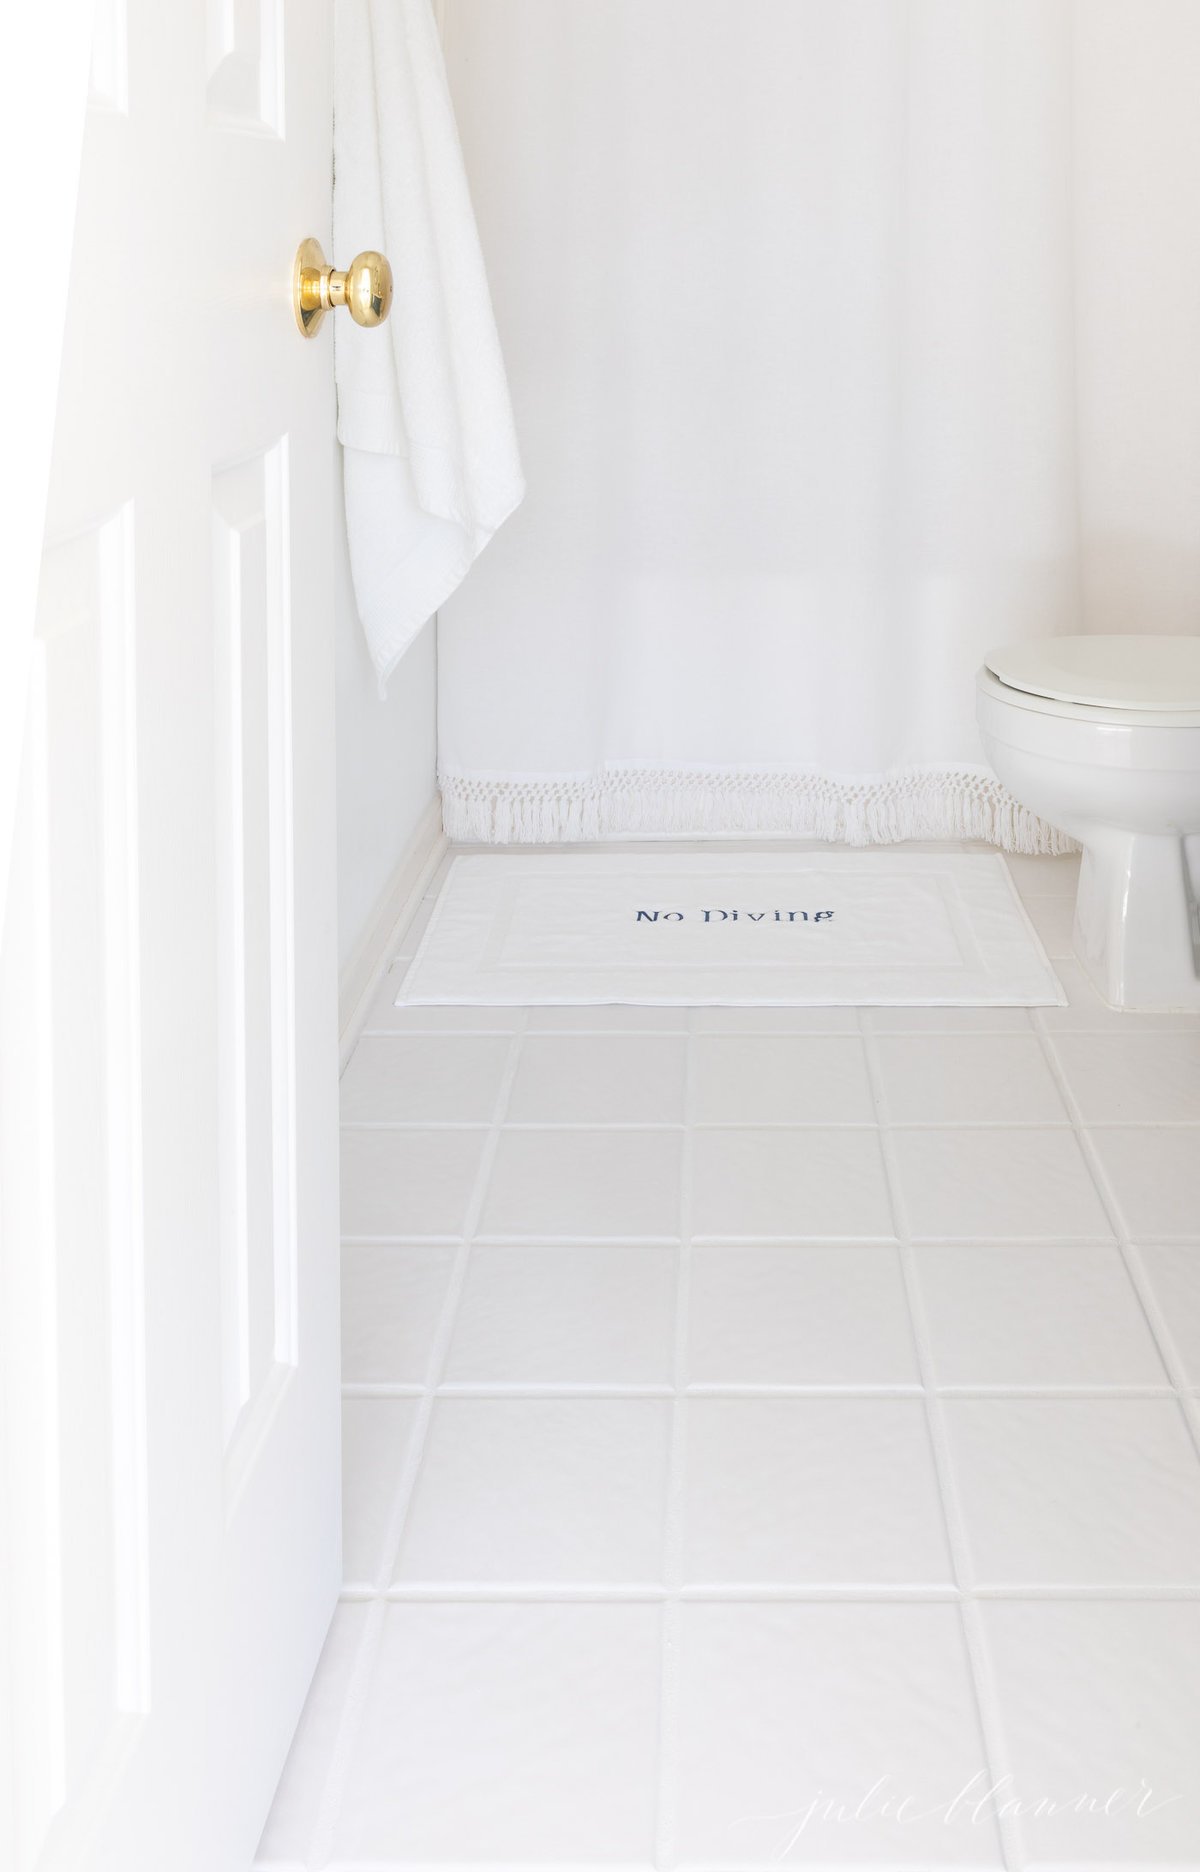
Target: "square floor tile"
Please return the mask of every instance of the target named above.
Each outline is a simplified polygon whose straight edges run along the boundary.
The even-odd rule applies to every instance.
[[[337,1862],[538,1865],[648,1864],[652,1858],[656,1794],[661,1610],[653,1605],[414,1604],[389,1606],[335,1834],[333,1856]]]
[[[588,1004],[572,1006],[536,1006],[528,1009],[528,1028],[530,1033],[613,1033],[622,1034],[655,1033],[681,1034],[687,1031],[689,1010],[683,1007],[607,1006]]]
[[[1090,1603],[987,1603],[980,1610],[997,1691],[1005,1771],[1013,1776],[1009,1794],[1025,1808],[1016,1824],[1026,1866],[1126,1869],[1130,1872],[1179,1871],[1200,1864],[1200,1696],[1200,1603]]]
[[[906,1125],[1069,1123],[1069,1116],[1036,1036],[1028,1034],[881,1035],[876,1046],[889,1121]]]
[[[693,1121],[698,1124],[873,1124],[875,1113],[862,1041],[856,1037],[709,1035],[693,1038]]]
[[[1031,1387],[1164,1385],[1168,1380],[1143,1311],[1116,1245],[1090,1244],[925,1245],[914,1249],[936,1381],[939,1385]]]
[[[692,1228],[698,1236],[750,1239],[817,1239],[890,1237],[894,1231],[878,1134],[872,1130],[709,1130],[696,1136],[692,1169]]]
[[[256,1866],[306,1867],[327,1779],[331,1770],[350,1679],[367,1627],[370,1608],[366,1603],[344,1602],[337,1606],[254,1860]]]
[[[344,1243],[341,1252],[341,1310],[342,1378],[344,1383],[421,1384],[427,1380],[430,1354],[445,1298],[454,1252],[450,1247],[388,1243]]]
[[[348,1587],[374,1587],[382,1570],[389,1567],[392,1556],[387,1550],[388,1534],[419,1408],[417,1400],[386,1398],[344,1398],[342,1408],[343,1583]]]
[[[795,1035],[858,1034],[858,1012],[854,1007],[784,1008],[697,1007],[691,1011],[692,1031],[698,1034]]]
[[[896,1007],[866,1008],[861,1011],[865,1031],[880,1034],[937,1034],[970,1035],[978,1033],[998,1033],[1031,1034],[1032,1026],[1029,1011],[1018,1007]]]
[[[1174,1399],[1091,1399],[947,1400],[943,1405],[974,1582],[979,1585],[1200,1586],[1200,1461]]]
[[[924,1405],[917,1399],[690,1399],[686,1435],[685,1579],[695,1583],[758,1582],[842,1585],[951,1584],[952,1571]]]
[[[1200,1390],[1200,1244],[1150,1247],[1137,1251],[1152,1293],[1165,1320],[1166,1332],[1188,1386]]]
[[[544,1124],[677,1124],[683,1122],[687,1037],[631,1033],[623,1034],[529,1035],[523,1043],[508,1111],[508,1122]]]
[[[449,1035],[454,1034],[510,1034],[520,1030],[526,1022],[526,1011],[520,1007],[450,1006],[396,1006],[395,1001],[408,966],[406,960],[397,963],[384,978],[369,1011],[364,1032],[369,1035],[384,1033]]]
[[[660,1578],[671,1406],[666,1400],[514,1400],[442,1398],[436,1405],[400,1554],[397,1577],[402,1580],[647,1583]]]
[[[910,1229],[916,1237],[951,1239],[976,1238],[1003,1240],[1018,1238],[1103,1239],[1111,1235],[1108,1219],[1075,1136],[1064,1130],[968,1129],[898,1131],[892,1135],[900,1185]]]
[[[446,1383],[505,1385],[646,1385],[672,1382],[677,1251],[669,1247],[577,1245],[493,1246],[475,1250],[458,1310],[445,1376]]]
[[[673,1131],[534,1129],[506,1131],[501,1137],[479,1227],[487,1237],[557,1239],[561,1238],[614,1239],[670,1238],[678,1235],[682,1133]]]
[[[392,1122],[487,1124],[492,1120],[511,1042],[502,1036],[440,1034],[416,1036],[364,1036],[356,1048],[341,1082],[341,1113],[343,1122],[387,1123]]]
[[[892,1245],[696,1246],[691,1259],[688,1379],[693,1384],[856,1386],[918,1384],[920,1380],[898,1252]]]
[[[681,1612],[680,1754],[676,1827],[680,1863],[740,1868],[772,1865],[956,1867],[998,1867],[1002,1862],[995,1825],[947,1815],[955,1794],[987,1768],[958,1610],[949,1604],[687,1604]]]
[[[1200,1136],[1191,1129],[1146,1128],[1098,1130],[1092,1133],[1093,1143],[1130,1234],[1200,1239]]]
[[[1055,961],[1073,957],[1074,896],[1063,893],[1045,896],[1031,895],[1024,898],[1025,909],[1041,940],[1048,957]]]
[[[1080,859],[1078,853],[1054,857],[1013,854],[1005,856],[1005,864],[1022,898],[1053,896],[1074,903],[1079,881]]]
[[[1200,1028],[1193,1032],[1106,1034],[1059,1034],[1054,1041],[1054,1049],[1085,1124],[1200,1122]],[[1195,1153],[1200,1157],[1200,1130],[1193,1138]]]
[[[486,1132],[467,1130],[349,1129],[342,1131],[341,1170],[342,1232],[348,1237],[405,1238],[458,1236],[463,1230],[480,1165]]]

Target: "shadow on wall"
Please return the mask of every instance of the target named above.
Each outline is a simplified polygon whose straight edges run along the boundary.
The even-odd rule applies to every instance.
[[[1172,541],[1147,535],[1112,534],[1087,541],[1083,559],[1081,610],[1088,632],[1143,634],[1200,634],[1200,552],[1186,550]],[[1192,498],[1200,511],[1200,475]]]
[[[382,699],[356,608],[350,573],[343,511],[339,449],[335,525],[335,593],[339,967],[344,975],[371,930],[422,819],[436,796],[436,721],[437,671],[435,622],[429,621],[389,680],[387,697]]]

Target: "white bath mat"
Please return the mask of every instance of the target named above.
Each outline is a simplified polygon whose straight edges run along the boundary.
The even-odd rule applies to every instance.
[[[869,852],[728,854],[708,851],[692,855],[503,853],[455,858],[424,937],[397,996],[397,1005],[501,1005],[608,1004],[769,1006],[844,1005],[1063,1005],[1066,1000],[999,856]]]

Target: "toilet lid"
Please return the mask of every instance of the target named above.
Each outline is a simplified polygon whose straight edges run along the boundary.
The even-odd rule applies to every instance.
[[[1070,635],[1001,647],[986,656],[986,666],[1002,683],[1032,695],[1079,704],[1133,711],[1178,711],[1200,709],[1200,636]]]

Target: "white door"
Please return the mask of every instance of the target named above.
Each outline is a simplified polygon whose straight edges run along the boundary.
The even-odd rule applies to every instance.
[[[334,1602],[339,1570],[335,1128],[336,1025],[331,586],[333,415],[331,329],[305,343],[289,309],[290,261],[301,236],[329,237],[332,0],[100,0],[19,811],[0,974],[0,1284],[5,1515],[0,1646],[0,1863],[19,1872],[245,1872]]]

